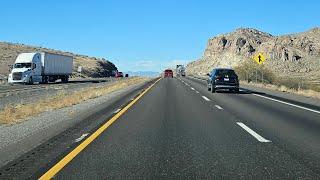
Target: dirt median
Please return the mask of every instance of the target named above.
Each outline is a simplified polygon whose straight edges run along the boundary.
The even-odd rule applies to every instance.
[[[46,111],[50,111],[67,107],[78,104],[84,101],[102,96],[115,91],[122,89],[131,85],[137,84],[148,80],[148,78],[136,77],[128,79],[121,80],[113,84],[100,87],[92,87],[86,88],[76,92],[69,93],[61,92],[55,96],[51,98],[42,99],[38,101],[32,103],[24,104],[18,104],[6,106],[0,113],[0,123],[6,124],[10,124],[17,123],[24,121],[24,119],[35,116]]]

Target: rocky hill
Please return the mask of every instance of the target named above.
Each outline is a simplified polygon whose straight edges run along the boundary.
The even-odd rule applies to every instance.
[[[252,61],[253,64],[252,56],[259,52],[263,53],[266,57],[266,60],[264,64],[267,67],[278,76],[297,77],[319,83],[320,81],[320,28],[314,28],[308,31],[300,33],[278,36],[274,36],[270,34],[259,31],[255,29],[247,28],[241,28],[230,33],[222,34],[210,39],[205,50],[202,58],[187,65],[187,73],[192,74],[204,75],[210,71],[213,67],[235,67],[247,61]]]
[[[74,64],[73,68],[75,74],[79,66],[82,66],[82,75],[89,77],[99,77],[112,75],[111,74],[112,71],[117,69],[115,65],[111,62],[104,59],[75,54],[70,52],[66,52],[45,48],[25,45],[23,44],[19,44],[3,42],[0,42],[0,78],[4,76],[8,75],[9,71],[8,65],[13,64],[16,58],[19,53],[28,52],[48,52],[61,54],[66,55],[73,56],[74,60]]]

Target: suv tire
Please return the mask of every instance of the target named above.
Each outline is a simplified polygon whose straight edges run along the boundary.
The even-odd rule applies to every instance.
[[[210,88],[208,83],[207,86],[208,91],[211,91],[211,86]]]
[[[213,84],[211,84],[211,92],[214,93],[216,92],[216,90]]]

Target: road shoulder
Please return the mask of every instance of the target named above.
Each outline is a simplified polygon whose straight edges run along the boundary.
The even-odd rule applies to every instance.
[[[116,91],[104,96],[86,101],[77,105],[43,113],[41,115],[18,124],[10,125],[0,126],[0,137],[1,141],[0,148],[1,153],[0,160],[0,167],[1,167],[7,164],[11,161],[28,152],[45,142],[54,137],[81,123],[87,121],[86,131],[89,131],[97,126],[100,121],[104,121],[106,120],[104,115],[111,115],[114,110],[128,101],[143,89],[149,82],[146,82],[137,84],[118,91]],[[78,131],[79,135],[81,135],[82,131]]]

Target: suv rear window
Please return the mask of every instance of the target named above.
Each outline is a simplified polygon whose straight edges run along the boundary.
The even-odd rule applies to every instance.
[[[228,77],[236,76],[235,72],[233,71],[235,70],[223,69],[217,69],[215,74],[219,76],[230,76]]]
[[[165,70],[166,73],[171,73],[173,71],[171,70]]]

